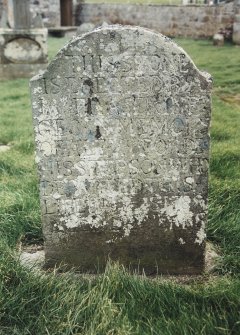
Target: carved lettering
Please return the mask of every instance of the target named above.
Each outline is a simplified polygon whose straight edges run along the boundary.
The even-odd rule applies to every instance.
[[[188,56],[170,40],[156,33],[141,28],[113,26],[99,29],[74,39],[56,57],[46,72],[33,80],[32,87],[33,115],[35,130],[37,159],[40,175],[41,205],[46,234],[47,260],[51,263],[65,261],[87,271],[94,271],[97,260],[102,270],[108,256],[118,259],[125,265],[143,269],[152,274],[157,272],[178,273],[200,273],[203,267],[204,251],[204,231],[202,227],[206,222],[207,185],[209,142],[208,130],[210,119],[210,78],[199,72]]]

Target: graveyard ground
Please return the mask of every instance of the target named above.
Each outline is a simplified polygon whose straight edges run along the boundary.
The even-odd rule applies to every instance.
[[[69,335],[73,334],[96,335],[126,335],[130,334],[177,335],[200,334],[204,335],[227,334],[240,334],[240,170],[240,70],[240,49],[229,44],[220,48],[213,47],[211,41],[178,40],[179,44],[187,51],[200,69],[205,69],[214,76],[213,106],[211,134],[212,140],[210,170],[208,241],[214,244],[220,256],[213,272],[180,284],[176,282],[160,278],[150,279],[140,276],[130,276],[118,264],[109,264],[105,274],[96,277],[76,276],[72,273],[67,274],[34,272],[22,267],[19,262],[17,252],[23,244],[42,244],[36,169],[34,163],[34,150],[28,80],[23,79],[0,82],[0,144],[10,146],[9,150],[0,152],[0,334],[7,335],[48,335]],[[49,39],[50,56],[52,57],[66,40],[62,39]]]

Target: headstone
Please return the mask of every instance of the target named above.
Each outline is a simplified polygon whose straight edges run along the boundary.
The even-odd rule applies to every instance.
[[[214,34],[213,39],[213,45],[218,46],[223,46],[224,44],[224,35],[219,33],[215,33],[217,34]]]
[[[47,63],[47,29],[31,29],[31,22],[29,4],[29,0],[12,0],[8,2],[8,23],[11,28],[4,28],[0,29],[0,79],[12,79],[22,77],[30,77],[36,74],[40,70],[45,68]]]
[[[166,273],[179,274],[199,274],[204,268],[205,226],[207,219],[207,193],[208,187],[209,127],[211,103],[210,99],[211,83],[210,76],[199,71],[185,52],[169,39],[160,34],[138,27],[109,26],[75,38],[61,50],[44,73],[31,79],[32,105],[36,145],[36,157],[40,178],[41,207],[47,266],[52,266],[62,262],[79,267],[81,271],[94,272],[103,270],[108,259],[117,260],[131,269],[144,270],[146,274]]]

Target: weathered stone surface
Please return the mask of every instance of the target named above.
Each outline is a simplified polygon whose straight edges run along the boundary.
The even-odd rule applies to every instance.
[[[3,2],[0,0],[0,28],[6,28],[8,23],[7,6],[6,0],[3,1]]]
[[[240,45],[240,15],[236,15],[235,17],[235,21],[233,25],[233,34],[232,39],[235,44]]]
[[[80,25],[77,29],[77,34],[80,35],[91,31],[95,29],[95,25],[94,24],[89,22],[90,23],[84,23]]]
[[[169,39],[157,33],[137,27],[108,26],[76,38],[60,51],[44,73],[31,79],[32,105],[37,153],[36,157],[40,178],[41,205],[47,264],[52,265],[64,261],[85,271],[93,272],[104,269],[108,257],[119,261],[132,269],[144,269],[147,274],[166,273],[200,273],[204,265],[205,232],[204,228],[207,220],[207,190],[209,143],[210,101],[211,79],[207,74],[199,72],[187,54]]]
[[[36,14],[40,14],[41,15],[43,19],[43,23],[45,27],[56,27],[60,26],[60,1],[58,0],[50,0],[52,1],[46,0],[40,0],[38,1],[34,0],[30,0],[30,7],[32,15],[35,16]]]
[[[12,79],[22,77],[31,77],[36,74],[37,74],[39,70],[46,68],[47,62],[47,29],[26,29],[28,30],[21,29],[17,30],[9,29],[0,29],[0,79]]]
[[[213,44],[216,46],[223,46],[224,44],[224,38],[223,34],[217,33],[215,35],[214,33],[213,40]]]
[[[11,0],[13,3],[13,10],[14,20],[14,24],[13,28],[20,29],[27,29],[31,27],[31,16],[29,8],[30,2],[30,0],[20,0],[22,1],[16,0]]]
[[[13,28],[15,27],[14,20],[14,4],[13,0],[6,0],[7,15],[8,19],[7,20],[9,28]]]
[[[120,23],[118,24],[138,25],[158,31],[168,36],[186,36],[198,38],[209,38],[213,36],[215,32],[228,26],[232,26],[236,10],[233,2],[211,6],[190,4],[186,6],[159,5],[159,4],[154,5],[130,4],[126,2],[122,3],[86,3],[81,0],[76,0],[79,4],[76,9],[76,25],[82,24],[88,22],[94,23],[95,25],[100,24],[104,21],[113,24]]]

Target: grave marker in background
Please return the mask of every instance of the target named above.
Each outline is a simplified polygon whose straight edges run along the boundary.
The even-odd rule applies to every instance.
[[[47,62],[47,29],[31,29],[31,21],[29,5],[29,0],[13,0],[8,2],[8,6],[7,10],[8,14],[8,23],[11,27],[11,29],[7,28],[0,28],[0,79],[10,79],[22,77],[30,77],[37,73],[41,69],[45,69]]]
[[[31,27],[31,18],[29,6],[30,6],[30,0],[20,0],[22,1],[16,0],[12,0],[13,4],[13,8],[14,24],[14,28],[19,29],[27,29]]]
[[[76,38],[60,51],[55,59],[43,74],[35,77],[31,81],[32,104],[37,152],[36,156],[40,178],[41,205],[47,265],[51,266],[63,262],[77,266],[83,271],[95,272],[104,269],[108,257],[134,269],[143,270],[148,274],[164,273],[181,274],[199,274],[204,268],[205,228],[207,217],[207,192],[208,186],[209,128],[211,104],[210,98],[211,82],[209,75],[199,72],[187,54],[169,39],[157,33],[138,27],[109,26]]]

